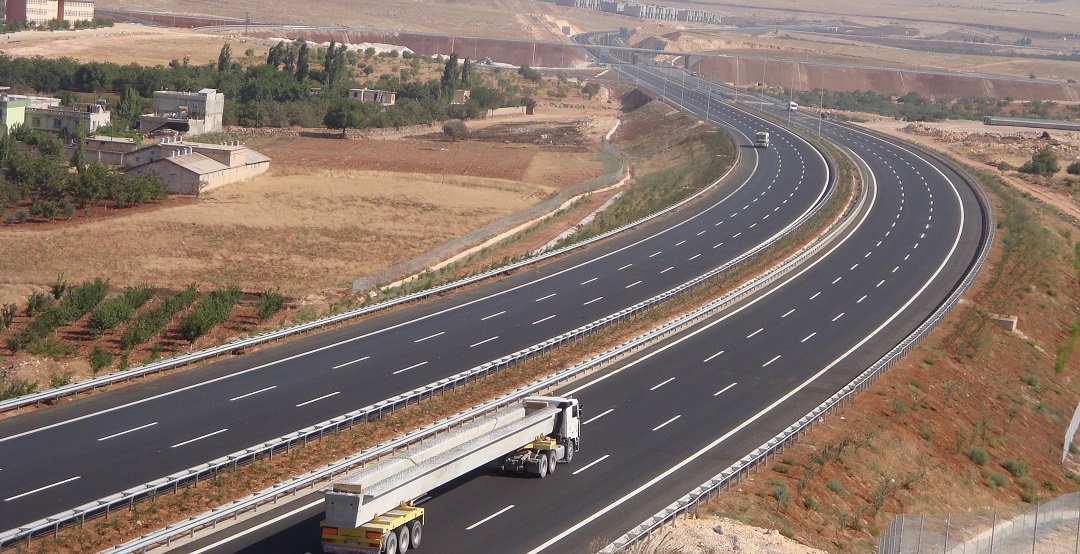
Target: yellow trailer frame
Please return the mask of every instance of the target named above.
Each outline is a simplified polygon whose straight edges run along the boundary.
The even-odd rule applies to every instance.
[[[335,554],[382,554],[384,547],[384,540],[390,533],[399,533],[402,526],[410,526],[410,537],[417,527],[409,525],[418,519],[421,527],[424,523],[425,509],[414,506],[412,502],[403,502],[396,508],[378,516],[372,520],[356,528],[332,527],[321,522],[323,552]]]

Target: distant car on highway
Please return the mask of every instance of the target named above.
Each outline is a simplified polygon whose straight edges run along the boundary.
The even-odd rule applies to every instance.
[[[788,111],[793,112],[798,111],[798,107],[799,107],[797,103],[793,101],[790,101],[788,105]]]

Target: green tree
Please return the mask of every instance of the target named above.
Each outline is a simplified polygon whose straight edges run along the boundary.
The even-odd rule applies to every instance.
[[[467,136],[469,132],[468,127],[465,122],[459,119],[457,119],[445,123],[442,128],[443,132],[455,142],[458,137],[463,138]]]
[[[449,57],[444,66],[444,70],[441,81],[444,94],[449,95],[454,90],[459,88],[460,78],[460,70],[458,66],[458,57],[456,53],[452,53]]]
[[[582,86],[581,91],[582,95],[586,96],[588,99],[592,99],[594,95],[598,94],[600,89],[599,84],[595,83],[587,83]]]
[[[462,64],[461,73],[460,84],[462,88],[470,88],[472,84],[473,70],[473,65],[469,58],[466,58]]]
[[[1034,153],[1031,160],[1027,162],[1017,170],[1023,173],[1033,174],[1048,177],[1059,171],[1060,167],[1057,157],[1051,146],[1044,146]]]
[[[297,81],[302,81],[307,78],[309,71],[309,48],[306,41],[303,39],[299,39],[299,48],[297,53],[296,68],[295,76]]]
[[[229,70],[231,66],[231,59],[232,51],[230,42],[225,42],[219,54],[217,66],[218,72],[224,72]]]
[[[135,122],[142,111],[142,99],[137,90],[131,86],[127,86],[123,91],[118,105],[116,111],[117,116],[128,126]]]
[[[324,123],[327,128],[342,130],[341,138],[346,138],[346,128],[360,128],[363,124],[363,115],[360,103],[346,99],[340,99],[333,104],[324,118]]]

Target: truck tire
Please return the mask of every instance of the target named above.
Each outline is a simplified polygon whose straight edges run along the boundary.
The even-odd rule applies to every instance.
[[[553,474],[556,469],[556,463],[557,463],[555,450],[548,450],[546,454],[548,461],[548,473]]]
[[[564,457],[565,463],[569,464],[573,460],[575,448],[575,444],[571,441],[571,442],[567,444],[565,456]]]
[[[422,523],[418,520],[414,520],[408,524],[410,529],[410,546],[414,549],[420,547],[422,536]]]
[[[548,470],[548,457],[545,455],[540,457],[538,461],[538,465],[537,474],[538,478],[542,479],[547,476]]]
[[[383,554],[398,554],[398,535],[392,531],[383,536]]]
[[[408,524],[400,526],[396,531],[398,538],[398,554],[405,554],[409,549],[411,545],[410,538],[411,533]]]

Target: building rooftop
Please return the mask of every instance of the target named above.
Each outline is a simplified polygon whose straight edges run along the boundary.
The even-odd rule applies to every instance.
[[[196,153],[186,154],[188,155],[162,158],[157,162],[167,162],[201,175],[207,174],[229,169],[227,166],[202,154]]]

